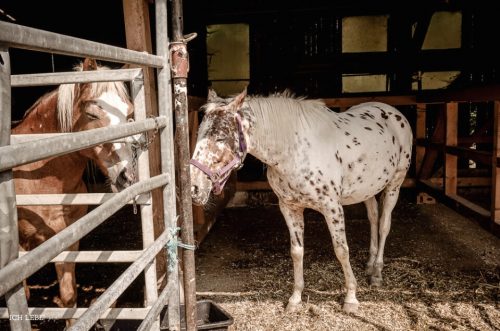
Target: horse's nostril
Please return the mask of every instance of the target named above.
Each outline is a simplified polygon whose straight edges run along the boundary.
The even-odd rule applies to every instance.
[[[199,192],[199,187],[196,185],[192,185],[191,187],[191,191],[192,195],[197,195]]]
[[[123,182],[127,182],[130,183],[134,181],[134,177],[132,173],[132,172],[126,170],[128,169],[123,169],[120,173],[119,176],[119,180]]]

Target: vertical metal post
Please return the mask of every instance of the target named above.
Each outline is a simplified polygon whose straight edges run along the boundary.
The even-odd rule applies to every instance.
[[[155,259],[144,269],[145,281],[145,294],[144,303],[146,307],[151,307],[158,298],[157,285],[156,264],[156,260]],[[149,205],[140,205],[143,246],[144,250],[155,242],[154,234],[153,213],[153,208],[150,203]],[[145,91],[142,77],[132,81],[132,94],[134,105],[134,115],[136,121],[146,120],[146,108]],[[137,160],[137,165],[138,179],[142,180],[150,178],[149,159],[149,155],[148,151],[141,151],[137,150],[136,153],[140,153]],[[150,330],[159,330],[161,325],[158,318],[152,325]]]
[[[14,184],[11,170],[0,172],[0,269],[7,264],[18,257],[19,247],[17,216],[16,202]],[[10,60],[8,50],[0,44],[0,146],[9,145],[11,132],[11,96],[10,73]],[[31,330],[31,325],[28,316],[28,308],[23,285],[19,284],[4,295],[5,296],[10,318],[10,326],[13,331],[27,331]]]
[[[183,23],[182,0],[174,0],[172,3],[172,19],[173,37],[174,41],[170,47],[172,66],[172,70],[174,93],[174,103],[176,123],[176,142],[178,162],[178,171],[179,179],[178,183],[180,192],[179,213],[182,221],[181,226],[182,241],[186,244],[194,246],[192,201],[191,198],[190,162],[188,107],[187,80],[189,68],[189,61],[187,47],[187,42],[197,36],[194,34],[187,38],[183,37]],[[183,271],[185,303],[186,331],[192,331],[197,329],[196,322],[197,318],[196,305],[196,291],[195,260],[194,251],[185,249],[183,252]]]
[[[167,117],[167,126],[160,131],[161,157],[161,165],[162,173],[168,173],[171,180],[170,184],[165,187],[163,191],[164,211],[165,229],[173,229],[177,227],[176,211],[174,153],[173,128],[173,118],[171,93],[172,93],[168,44],[167,0],[156,0],[155,3],[157,55],[163,57],[164,61],[163,68],[157,70],[158,88],[158,105],[159,115]],[[170,269],[167,273],[168,282],[172,282],[174,287],[168,300],[168,313],[169,327],[170,331],[176,331],[180,330],[179,291],[178,266],[177,260],[169,260]]]

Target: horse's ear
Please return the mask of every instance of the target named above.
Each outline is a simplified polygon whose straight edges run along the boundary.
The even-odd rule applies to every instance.
[[[235,97],[227,106],[227,109],[231,110],[234,112],[238,111],[241,107],[244,101],[247,94],[247,89],[245,88],[242,92]]]
[[[214,102],[219,99],[215,90],[211,88],[210,87],[208,91],[207,102]]]
[[[97,63],[95,59],[89,58],[85,58],[84,62],[83,60],[82,70],[85,71],[97,70]]]

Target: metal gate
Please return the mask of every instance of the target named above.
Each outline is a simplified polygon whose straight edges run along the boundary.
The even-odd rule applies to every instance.
[[[167,302],[170,330],[180,330],[178,267],[176,258],[170,258],[167,284],[159,296],[157,290],[157,278],[154,258],[169,243],[176,254],[177,232],[174,155],[173,120],[171,85],[168,45],[166,0],[157,0],[155,6],[156,18],[157,56],[4,22],[0,22],[0,54],[3,61],[0,65],[0,290],[0,296],[5,296],[7,308],[0,309],[0,317],[40,315],[54,319],[78,319],[69,330],[88,330],[100,319],[143,319],[139,330],[159,329],[158,316]],[[142,153],[138,161],[139,181],[119,193],[93,194],[30,195],[20,196],[15,195],[11,168],[49,157],[53,157],[159,128],[162,174],[150,178],[148,153]],[[133,102],[135,107],[135,122],[98,129],[67,134],[59,134],[34,140],[30,137],[20,137],[11,143],[10,124],[11,114],[10,87],[91,82],[97,81],[131,81]],[[23,288],[22,281],[51,261],[56,262],[133,262],[126,270],[89,308],[56,308],[28,307]],[[102,60],[157,68],[159,117],[146,119],[144,92],[141,69],[127,69],[92,72],[77,72],[22,75],[10,75],[9,47],[20,48],[81,57],[91,57]],[[19,256],[16,206],[29,204],[94,204],[98,206],[86,215],[36,248]],[[64,250],[94,229],[131,200],[136,200],[140,207],[144,249],[137,251],[92,251],[70,252]],[[145,274],[145,308],[109,308],[113,303],[143,270]],[[165,231],[154,241],[152,209],[150,201],[150,191],[157,188],[163,188]],[[12,330],[31,330],[30,319],[20,318],[10,320]]]

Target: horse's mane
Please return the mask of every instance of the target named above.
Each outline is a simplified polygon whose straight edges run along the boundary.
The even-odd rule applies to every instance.
[[[53,94],[57,94],[57,115],[59,126],[62,132],[70,132],[72,128],[73,118],[73,107],[75,95],[75,84],[62,84],[57,89],[45,94],[36,101],[25,113],[22,120],[12,122],[12,128],[14,128],[20,124],[31,112],[39,106],[42,101],[53,96]],[[94,83],[90,83],[90,98],[96,97],[106,92],[115,92],[123,99],[127,99],[129,98],[126,86],[121,82],[96,82]],[[74,71],[83,71],[83,63],[80,63],[74,67]],[[109,70],[109,67],[98,65],[97,70]]]
[[[259,135],[265,135],[267,139],[271,139],[277,143],[281,142],[287,144],[294,139],[293,135],[297,132],[304,132],[311,128],[315,128],[322,123],[330,123],[331,119],[332,113],[322,100],[316,99],[305,99],[305,97],[297,97],[287,89],[285,91],[271,95],[268,97],[251,97],[246,100],[255,118],[256,128],[260,133]]]
[[[73,107],[75,95],[75,84],[61,84],[58,89],[58,94],[57,109],[58,121],[62,132],[70,132],[72,127],[73,119]],[[125,85],[121,82],[97,82],[90,84],[91,98],[96,97],[106,92],[116,92],[121,98],[126,99],[128,98],[128,93]],[[74,67],[74,71],[83,71],[83,64],[81,63]],[[99,65],[96,70],[109,70],[109,67]]]

